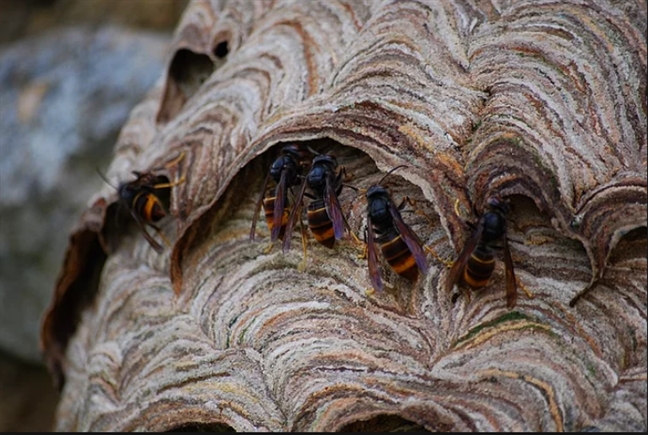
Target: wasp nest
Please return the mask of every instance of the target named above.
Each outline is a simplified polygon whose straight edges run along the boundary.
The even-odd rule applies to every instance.
[[[49,368],[63,389],[57,415],[57,430],[125,431],[182,429],[260,431],[402,430],[409,429],[476,431],[646,430],[646,3],[603,1],[508,2],[434,1],[327,1],[195,1],[190,4],[176,32],[166,72],[124,126],[107,179],[136,190],[105,188],[95,197],[75,228],[51,305],[43,321],[42,342]],[[283,251],[259,216],[254,241],[248,236],[268,172],[283,146],[292,144],[335,157],[346,172],[337,200],[349,227],[331,250],[314,240],[304,218],[295,221],[291,250]],[[364,249],[367,214],[366,190],[399,165],[404,165],[382,181],[396,204],[409,197],[399,214],[424,247],[427,271],[412,281],[397,274],[379,253],[375,264],[386,289],[374,293]],[[495,195],[511,204],[505,227],[518,296],[513,308],[507,307],[506,268],[499,253],[489,284],[474,292],[460,284],[447,291],[449,267],[478,229],[474,224]],[[286,190],[289,205],[300,189],[296,185]]]

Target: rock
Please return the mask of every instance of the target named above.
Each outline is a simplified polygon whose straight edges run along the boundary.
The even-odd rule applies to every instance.
[[[41,361],[38,338],[40,316],[50,297],[62,259],[70,228],[90,197],[104,183],[95,168],[105,168],[118,134],[133,107],[162,73],[169,35],[149,32],[134,32],[118,27],[75,27],[51,31],[4,47],[0,57],[0,151],[2,157],[0,164],[0,349],[33,362]]]
[[[2,406],[0,410],[0,432],[36,432],[51,431],[54,413],[58,399],[58,395],[44,369],[24,362],[0,352],[0,402]]]
[[[109,24],[141,29],[171,32],[175,26],[180,15],[189,0],[134,0],[123,2],[111,0],[94,0],[90,2],[86,0],[3,0],[0,18],[0,44],[36,35],[56,27],[66,27],[82,25],[86,25],[98,27]]]

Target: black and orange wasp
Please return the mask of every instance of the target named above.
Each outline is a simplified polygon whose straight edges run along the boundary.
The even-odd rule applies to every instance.
[[[506,233],[506,217],[510,209],[508,203],[497,196],[493,196],[487,199],[485,210],[481,215],[476,225],[469,223],[473,231],[450,270],[446,284],[446,291],[451,292],[455,284],[461,281],[465,283],[475,291],[487,285],[495,268],[495,254],[497,250],[503,250],[505,270],[506,291],[507,307],[514,308],[517,298],[517,287],[513,264]]]
[[[162,198],[168,195],[168,189],[184,182],[184,176],[174,182],[170,182],[166,176],[158,173],[162,168],[157,168],[146,172],[132,171],[136,178],[135,180],[121,183],[116,187],[118,198],[117,202],[118,208],[125,207],[139,227],[150,246],[158,253],[162,253],[164,249],[146,230],[146,226],[153,228],[167,245],[170,245],[161,230],[156,224],[168,214],[167,210],[163,203]],[[165,165],[167,169],[176,164],[185,157],[183,152],[180,156]],[[111,186],[110,182],[99,172],[100,176]]]
[[[303,174],[311,164],[312,153],[305,145],[298,143],[283,145],[280,155],[274,160],[266,177],[254,212],[250,234],[250,239],[254,240],[257,219],[262,205],[263,205],[266,222],[271,232],[271,242],[283,238],[290,212],[290,202],[288,198],[288,191],[302,182]],[[276,183],[275,189],[267,189],[270,178]]]
[[[341,208],[338,197],[343,187],[342,179],[344,175],[344,168],[338,170],[337,159],[331,155],[317,155],[313,160],[311,168],[306,177],[306,181],[300,190],[286,227],[286,236],[283,241],[284,252],[290,249],[291,234],[295,222],[295,218],[300,215],[303,198],[305,195],[312,200],[307,207],[307,219],[308,225],[313,235],[318,242],[329,248],[333,248],[336,240],[340,240],[343,236],[346,221]],[[305,192],[308,186],[312,193]]]
[[[367,209],[367,250],[369,274],[373,288],[378,291],[383,291],[383,285],[379,271],[376,245],[380,246],[383,257],[396,273],[412,281],[417,279],[420,272],[425,275],[428,269],[427,263],[421,241],[417,236],[403,220],[399,211],[405,206],[407,196],[398,207],[393,202],[387,189],[382,184],[386,177],[398,169],[407,166],[401,165],[393,168],[376,184],[370,187],[365,194],[368,202]]]

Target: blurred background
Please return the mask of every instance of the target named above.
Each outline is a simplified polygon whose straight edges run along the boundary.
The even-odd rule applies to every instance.
[[[50,431],[58,396],[42,363],[38,342],[41,315],[49,303],[67,244],[69,232],[92,194],[100,188],[102,181],[95,168],[105,171],[111,159],[114,143],[131,110],[164,71],[173,30],[189,0],[1,0],[0,5],[0,175],[0,431]]]

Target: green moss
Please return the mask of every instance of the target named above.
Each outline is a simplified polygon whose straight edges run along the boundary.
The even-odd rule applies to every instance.
[[[458,340],[456,344],[457,345],[470,339],[479,334],[483,330],[487,328],[491,328],[503,323],[518,320],[532,320],[532,318],[521,313],[516,311],[511,311],[493,320],[479,325],[473,328],[463,337]]]
[[[244,337],[249,327],[253,321],[252,321],[242,330],[238,337],[238,345],[242,344],[244,341]]]
[[[595,377],[596,375],[596,370],[594,366],[592,364],[586,363],[586,368],[588,372],[588,373],[591,377]]]

